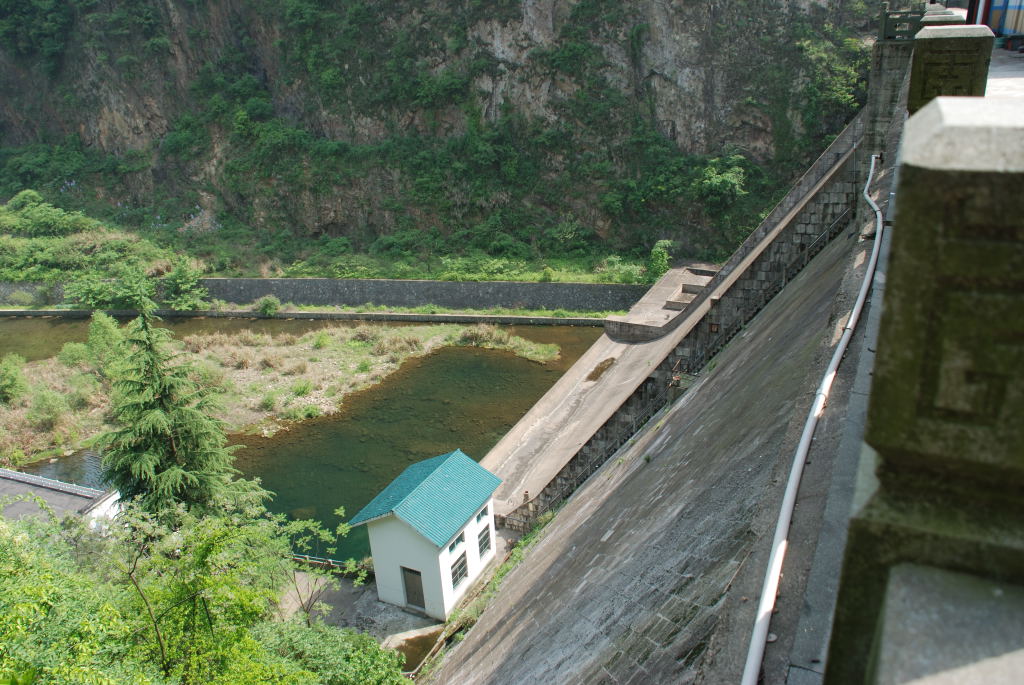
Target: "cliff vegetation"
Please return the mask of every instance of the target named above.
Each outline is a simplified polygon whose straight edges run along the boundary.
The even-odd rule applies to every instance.
[[[35,0],[0,5],[0,201],[32,188],[53,206],[110,221],[160,248],[201,258],[204,271],[225,275],[429,276],[508,278],[538,268],[614,272],[617,280],[636,280],[636,265],[659,239],[673,240],[675,256],[722,258],[736,246],[791,180],[856,111],[863,97],[865,45],[859,36],[868,15],[863,3],[791,3],[774,0],[659,2],[648,0],[463,0],[456,2],[281,0]]]

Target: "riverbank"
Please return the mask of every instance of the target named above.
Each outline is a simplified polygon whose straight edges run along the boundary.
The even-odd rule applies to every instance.
[[[535,343],[489,325],[434,324],[391,327],[368,325],[353,327],[327,327],[301,335],[256,333],[249,330],[186,336],[176,343],[184,360],[194,364],[199,381],[219,389],[222,407],[217,413],[229,432],[251,432],[268,436],[297,420],[338,412],[346,396],[378,383],[412,357],[424,355],[446,346],[472,346],[506,350],[528,359],[544,363],[558,357],[558,346]],[[85,446],[110,427],[107,422],[112,392],[109,380],[83,360],[63,355],[27,363],[23,371],[31,389],[11,406],[0,407],[0,463],[13,464],[56,455]]]
[[[537,310],[497,308],[479,309],[450,309],[432,305],[404,308],[368,304],[357,307],[331,306],[298,306],[286,304],[273,313],[261,312],[258,303],[246,305],[225,303],[218,309],[187,311],[159,309],[154,313],[163,318],[238,318],[293,319],[382,322],[439,323],[510,325],[602,326],[608,316],[626,313],[618,310],[598,311]],[[0,309],[0,317],[62,317],[72,319],[90,318],[93,310],[42,308],[19,308],[15,309]],[[137,313],[130,310],[113,310],[106,313],[116,317],[134,317]]]

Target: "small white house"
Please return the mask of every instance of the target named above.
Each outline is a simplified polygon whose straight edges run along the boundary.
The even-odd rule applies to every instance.
[[[458,450],[410,465],[350,521],[351,526],[367,524],[379,599],[444,621],[457,603],[495,554],[495,538],[492,495],[502,481]]]

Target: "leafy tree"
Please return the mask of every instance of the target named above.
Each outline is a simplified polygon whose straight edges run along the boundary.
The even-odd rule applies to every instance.
[[[23,370],[25,359],[19,355],[11,353],[4,356],[0,362],[0,403],[8,404],[23,395],[27,389],[27,384],[24,377]]]
[[[723,158],[716,158],[709,160],[694,184],[695,193],[704,203],[709,212],[720,212],[729,209],[730,205],[747,193],[744,187],[746,176],[744,168],[746,161],[742,155],[733,155]]]
[[[132,613],[126,612],[125,593],[115,585],[81,568],[57,523],[35,520],[9,521],[0,517],[0,675],[33,672],[35,685],[56,685],[78,683],[152,683],[156,674],[144,659],[140,659],[134,644]],[[101,539],[94,542],[103,548]]]
[[[317,621],[308,626],[296,621],[261,624],[255,632],[257,639],[274,653],[295,659],[303,668],[316,674],[318,681],[326,685],[401,685],[408,682],[401,674],[401,667],[404,662],[404,656],[394,651],[381,649],[372,637],[347,629],[336,629]]]
[[[669,250],[671,249],[673,244],[671,240],[658,240],[650,252],[647,268],[647,274],[649,282],[655,282],[668,271],[670,260]]]
[[[137,309],[140,302],[152,300],[155,296],[155,284],[138,265],[130,264],[116,269],[116,279],[108,279],[94,272],[88,273],[69,283],[64,288],[65,299],[94,310],[111,309]]]
[[[208,291],[198,283],[202,273],[191,266],[187,260],[179,258],[175,263],[173,270],[163,279],[162,284],[163,291],[162,296],[164,302],[169,308],[180,311],[196,310],[205,306],[205,299],[208,295]]]
[[[380,648],[372,638],[314,622],[279,622],[271,615],[289,574],[294,571],[287,523],[251,502],[243,507],[226,506],[211,517],[177,506],[173,524],[129,504],[116,525],[99,534],[79,518],[0,520],[0,683],[5,675],[35,672],[37,685],[101,683],[204,684],[230,685],[334,683],[401,683],[401,656]]]
[[[163,523],[167,516],[156,517],[137,509],[129,509],[123,517],[119,545],[114,549],[112,573],[132,587],[137,610],[146,628],[147,649],[155,656],[164,675],[182,683],[239,682],[294,682],[299,669],[288,663],[266,663],[265,651],[246,631],[264,620],[284,581],[283,571],[289,564],[287,539],[278,534],[279,519],[234,508],[225,515],[199,516],[178,505],[173,528]],[[262,675],[261,680],[243,674],[254,670]],[[240,670],[235,662],[241,662],[246,667]],[[230,672],[236,680],[223,677]]]
[[[155,326],[151,302],[140,302],[141,313],[126,330],[124,367],[113,385],[118,394],[113,409],[114,418],[121,427],[105,435],[102,442],[106,445],[103,461],[104,478],[128,500],[138,498],[144,510],[156,513],[179,503],[204,508],[212,507],[218,499],[242,494],[248,485],[231,479],[238,472],[231,466],[233,449],[226,446],[223,424],[209,415],[216,406],[210,389],[201,387],[193,380],[194,370],[189,364],[181,362],[169,348],[170,332]]]
[[[116,375],[114,365],[120,361],[124,339],[124,335],[117,321],[103,312],[97,311],[92,315],[89,327],[87,342],[85,344],[88,357],[97,373],[102,376],[109,377]]]

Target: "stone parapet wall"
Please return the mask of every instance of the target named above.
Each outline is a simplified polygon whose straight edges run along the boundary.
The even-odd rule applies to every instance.
[[[624,342],[642,342],[659,338],[674,330],[715,293],[707,313],[654,369],[604,425],[573,455],[556,477],[538,494],[498,522],[517,531],[527,531],[541,514],[557,506],[592,474],[647,421],[676,396],[685,375],[696,373],[835,237],[852,223],[857,205],[859,162],[855,150],[863,132],[863,112],[854,119],[691,303],[663,326],[606,320],[605,331],[609,337]],[[725,291],[720,288],[733,279]]]
[[[706,358],[706,340],[712,340],[720,330],[743,325],[832,238],[853,221],[858,192],[859,159],[856,149],[864,131],[864,113],[863,109],[807,171],[784,198],[749,236],[691,303],[663,325],[638,324],[625,321],[607,321],[604,328],[610,337],[625,342],[641,342],[658,338],[676,329],[707,301],[722,284],[740,276],[719,300],[712,302],[710,310],[684,342],[692,351],[683,354]]]

